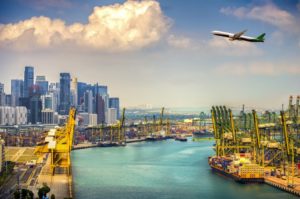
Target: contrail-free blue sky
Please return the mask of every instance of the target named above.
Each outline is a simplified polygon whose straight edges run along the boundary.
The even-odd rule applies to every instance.
[[[102,0],[97,1],[45,0],[3,0],[0,7],[0,82],[5,83],[6,92],[10,93],[10,79],[23,78],[24,65],[31,65],[35,67],[36,75],[45,75],[50,82],[58,82],[59,72],[69,72],[81,82],[108,84],[110,96],[120,96],[122,106],[133,106],[141,104],[151,104],[155,106],[178,107],[201,107],[216,104],[225,104],[231,106],[239,106],[243,104],[256,107],[277,108],[288,101],[288,96],[300,94],[300,1],[224,1],[172,0],[124,1]],[[213,36],[210,31],[217,30],[237,32],[247,29],[246,35],[255,37],[264,32],[266,36],[264,43],[251,43],[236,41],[231,42],[227,39]]]

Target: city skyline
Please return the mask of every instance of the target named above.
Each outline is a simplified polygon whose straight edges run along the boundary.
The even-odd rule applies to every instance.
[[[300,1],[277,2],[273,1],[237,1],[233,2],[217,1],[204,4],[198,1],[190,1],[186,3],[179,1],[112,1],[108,0],[99,2],[93,1],[84,2],[78,1],[39,1],[31,0],[27,3],[16,0],[2,3],[0,19],[0,47],[1,69],[6,72],[0,74],[0,78],[5,85],[5,91],[9,92],[10,79],[22,79],[24,65],[34,65],[36,75],[45,75],[49,82],[58,82],[60,72],[69,72],[83,82],[99,83],[109,86],[111,95],[121,97],[121,106],[136,106],[142,104],[151,104],[155,107],[163,106],[172,107],[208,107],[214,104],[225,104],[231,106],[240,106],[244,104],[252,107],[281,108],[281,104],[287,104],[289,95],[299,95],[299,65],[300,39],[299,35]],[[237,32],[248,28],[247,36],[256,36],[263,32],[266,32],[266,41],[262,44],[250,44],[243,42],[230,42],[226,39],[213,37],[210,31],[217,30]],[[126,25],[125,20],[137,31],[133,33]],[[41,24],[47,24],[49,31],[45,30]],[[15,33],[8,35],[13,26]],[[96,35],[87,37],[93,30]],[[137,12],[141,17],[134,17]]]

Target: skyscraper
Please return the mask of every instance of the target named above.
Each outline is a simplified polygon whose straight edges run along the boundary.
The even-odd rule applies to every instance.
[[[59,113],[62,115],[67,115],[69,112],[70,106],[71,104],[70,99],[71,101],[70,90],[70,86],[71,78],[69,73],[60,73],[60,100]]]
[[[119,98],[109,98],[109,108],[115,108],[117,112],[117,119],[120,119],[120,109],[119,102]]]
[[[45,76],[36,76],[36,85],[38,85],[40,89],[40,93],[41,95],[45,95],[48,91],[48,80],[47,82]]]
[[[5,106],[6,105],[5,102],[5,97],[4,88],[4,84],[0,83],[0,106]]]
[[[87,90],[84,94],[84,102],[85,112],[92,113],[93,113],[93,94],[91,90]]]
[[[22,80],[15,79],[11,80],[11,88],[12,102],[12,106],[18,106],[20,105],[19,98],[23,97],[23,82],[24,84],[23,80]]]
[[[28,98],[29,96],[29,91],[32,86],[33,86],[34,82],[34,68],[31,66],[25,66],[24,79],[24,85],[23,90],[24,88],[23,94],[25,98]]]
[[[77,107],[78,103],[78,91],[77,82],[77,78],[75,77],[76,78],[72,78],[71,88],[72,102],[71,104],[76,107]]]
[[[97,120],[98,124],[101,124],[105,122],[105,104],[103,99],[101,95],[97,94],[96,97],[96,108]]]
[[[50,93],[48,94],[53,94],[53,111],[56,112],[58,111],[60,102],[60,87],[59,83],[50,83],[48,92]]]

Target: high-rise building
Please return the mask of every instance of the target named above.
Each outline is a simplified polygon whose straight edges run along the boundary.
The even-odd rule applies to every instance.
[[[71,103],[70,102],[71,98],[70,93],[70,86],[71,78],[69,73],[60,73],[60,101],[59,110],[59,114],[63,115],[67,115],[69,112],[70,107]]]
[[[49,109],[44,109],[44,111],[43,109],[41,113],[42,115],[42,123],[45,124],[54,124],[54,114],[53,110]]]
[[[84,94],[84,102],[85,112],[88,112],[89,114],[93,113],[93,94],[91,90],[87,90]]]
[[[48,93],[50,94],[43,95],[41,96],[42,104],[42,109],[49,109],[54,111],[55,109],[54,97],[54,93]]]
[[[59,110],[60,94],[60,87],[59,83],[50,83],[49,87],[49,91],[48,92],[53,95],[53,108],[54,112],[57,112],[58,108]]]
[[[97,124],[97,114],[89,114],[89,125],[94,126],[98,125]]]
[[[6,105],[5,100],[6,102],[4,89],[4,84],[0,83],[0,106],[5,106]]]
[[[120,111],[119,98],[113,97],[115,98],[109,98],[109,108],[115,108],[117,111],[117,119],[120,119]]]
[[[105,123],[105,104],[103,99],[101,95],[97,94],[99,95],[96,95],[96,106],[97,122],[98,124],[102,124]]]
[[[23,96],[28,98],[29,96],[29,91],[32,86],[33,86],[34,82],[34,68],[31,66],[25,66],[24,79]]]
[[[108,108],[107,115],[107,124],[115,124],[117,120],[117,110],[114,108]]]
[[[12,98],[11,94],[7,94],[9,95],[5,95],[5,105],[8,106],[12,106]]]
[[[99,94],[102,96],[107,95],[108,95],[108,91],[107,86],[103,85],[98,85],[98,83],[94,85],[93,88],[94,95]]]
[[[29,101],[30,111],[30,115],[29,120],[32,124],[36,124],[41,122],[41,117],[42,103],[39,95],[35,95],[31,97]]]
[[[12,102],[12,106],[19,106],[20,104],[19,100],[22,96],[23,98],[23,87],[24,81],[22,80],[14,79],[12,80],[11,81],[11,88]]]
[[[36,76],[36,82],[35,84],[39,86],[40,92],[41,95],[45,95],[48,91],[48,80],[47,82],[45,76]]]
[[[75,77],[76,78],[72,78],[71,88],[72,104],[71,102],[72,106],[73,106],[77,107],[78,103],[78,88],[77,83],[78,85],[77,80],[77,78]]]

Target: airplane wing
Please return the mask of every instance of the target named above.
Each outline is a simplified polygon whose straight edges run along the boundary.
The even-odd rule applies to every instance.
[[[228,37],[232,37],[235,35],[232,33],[220,31],[212,31],[212,34],[219,36]]]

